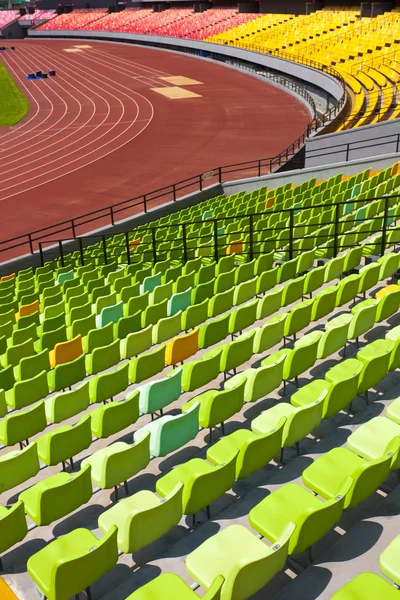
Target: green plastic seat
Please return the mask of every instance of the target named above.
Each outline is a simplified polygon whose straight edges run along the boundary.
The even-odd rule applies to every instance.
[[[179,600],[196,600],[198,596],[176,573],[162,573],[152,580],[131,594],[126,600],[175,600],[179,597]],[[220,600],[220,593],[224,580],[223,576],[218,575],[210,588],[203,597],[204,600]]]
[[[295,302],[300,299],[303,295],[304,291],[305,280],[305,276],[299,277],[288,282],[284,287],[282,299],[282,306],[285,307]]]
[[[249,521],[252,527],[272,543],[276,544],[282,531],[292,521],[297,525],[290,538],[288,554],[299,554],[310,548],[327,533],[339,522],[344,506],[346,496],[352,485],[352,480],[349,476],[340,488],[336,490],[334,498],[326,501],[322,501],[300,485],[288,483],[274,491],[252,509],[249,514]]]
[[[142,313],[141,320],[142,328],[155,324],[161,319],[171,315],[168,314],[168,301],[167,299],[157,304],[149,305]]]
[[[137,312],[129,316],[125,316],[117,321],[114,325],[114,339],[118,339],[123,340],[131,333],[138,332],[141,328],[141,312],[137,310]]]
[[[23,501],[26,513],[38,526],[47,525],[67,515],[89,501],[92,495],[91,470],[90,465],[84,467],[76,473],[68,473],[62,472],[42,480],[20,494],[19,499]]]
[[[223,390],[209,390],[197,396],[182,406],[182,412],[187,413],[193,406],[196,402],[200,404],[199,415],[199,423],[201,427],[210,429],[210,439],[212,435],[212,429],[220,424],[224,431],[224,421],[231,417],[241,410],[244,402],[244,390],[246,381],[244,377],[240,383],[235,387]]]
[[[32,324],[22,329],[14,329],[11,336],[11,339],[8,340],[8,346],[12,346],[20,344],[30,339],[36,341],[38,337],[37,328],[36,324],[32,322]]]
[[[230,314],[226,314],[205,324],[199,328],[199,335],[198,340],[199,348],[203,349],[212,346],[225,339],[229,334],[229,330]]]
[[[334,311],[336,305],[338,289],[335,285],[330,287],[328,287],[316,294],[312,308],[312,321],[318,321]]]
[[[85,360],[86,370],[88,374],[95,374],[110,368],[111,367],[117,365],[120,360],[120,344],[119,340],[115,340],[115,341],[105,346],[94,349],[91,353],[86,355]]]
[[[183,312],[179,311],[172,316],[161,319],[156,324],[152,326],[152,340],[153,344],[159,344],[171,339],[177,336],[181,333],[181,325],[182,313]]]
[[[234,304],[234,294],[235,288],[233,287],[226,291],[221,293],[216,294],[211,297],[209,301],[208,310],[208,317],[215,317],[224,313],[231,310]]]
[[[281,531],[277,543],[273,546],[268,546],[242,525],[230,525],[209,538],[188,555],[186,562],[186,569],[195,581],[207,590],[211,589],[218,575],[222,575],[225,579],[221,592],[220,600],[245,600],[261,589],[278,573],[284,568],[287,558],[289,541],[295,526],[291,523]]]
[[[400,585],[400,576],[398,562],[398,556],[400,544],[400,536],[396,536],[385,549],[381,554],[379,558],[379,565],[381,570],[384,575],[394,582],[398,588]]]
[[[186,515],[193,515],[193,522],[195,523],[196,513],[205,508],[215,501],[226,492],[232,488],[235,480],[235,468],[238,451],[234,450],[228,458],[225,464],[212,465],[205,460],[198,458],[192,459],[183,464],[179,465],[157,480],[156,485],[156,490],[158,494],[164,498],[172,491],[179,482],[183,483],[182,512]]]
[[[181,394],[181,389],[182,369],[178,368],[173,371],[171,375],[166,377],[140,386],[139,406],[141,414],[151,414],[152,416],[158,411],[160,411],[162,417],[163,408],[178,400]]]
[[[39,472],[40,468],[36,442],[32,442],[21,451],[14,451],[0,455],[0,493],[11,489],[35,476]]]
[[[149,305],[150,297],[150,293],[146,292],[144,295],[133,296],[129,298],[127,303],[124,304],[124,312],[125,316],[131,316],[138,312],[143,313]],[[142,313],[141,318],[142,320]]]
[[[46,419],[44,402],[42,401],[37,404],[26,411],[21,411],[15,414],[11,414],[0,421],[0,442],[6,446],[13,446],[18,443],[22,446],[23,440],[28,444],[30,438],[44,430],[47,426]]]
[[[232,288],[235,284],[235,278],[236,270],[232,269],[231,271],[221,274],[216,277],[214,281],[214,293],[216,294],[224,292]]]
[[[59,328],[53,331],[44,332],[41,337],[34,343],[34,347],[36,352],[40,352],[46,349],[51,352],[57,344],[62,343],[67,341],[67,328],[65,324]]]
[[[397,271],[399,267],[399,262],[400,258],[397,253],[389,253],[379,258],[377,262],[380,266],[379,281],[383,281],[388,279],[388,278],[393,276]]]
[[[325,325],[325,331],[322,335],[319,341],[317,355],[317,359],[322,359],[332,355],[343,347],[345,349],[348,337],[348,332],[350,324],[352,320],[352,314],[345,314],[330,320]]]
[[[336,301],[336,306],[342,306],[349,303],[357,297],[360,278],[360,275],[353,274],[346,277],[339,281],[337,285],[338,289]]]
[[[28,339],[26,341],[16,345],[8,347],[5,353],[0,358],[1,366],[5,368],[10,365],[16,367],[23,358],[34,355],[35,354],[34,341],[33,339]]]
[[[59,423],[86,410],[89,406],[90,402],[89,385],[89,381],[86,381],[85,383],[71,391],[56,394],[45,401],[45,407],[46,417],[49,423]]]
[[[334,448],[320,457],[302,472],[303,483],[310,489],[327,500],[332,500],[343,484],[347,477],[351,477],[353,483],[346,496],[344,508],[354,508],[377,490],[386,479],[389,473],[394,452],[398,452],[400,444],[399,438],[384,456],[374,460],[368,461],[355,454],[346,448]]]
[[[376,600],[376,598],[383,598],[386,600],[398,600],[398,590],[395,588],[388,582],[377,574],[366,572],[358,575],[352,579],[335,593],[331,598],[331,600]]]
[[[160,272],[153,275],[144,278],[142,283],[140,285],[140,294],[142,294],[148,291],[148,292],[152,292],[156,286],[162,285],[161,284],[161,274]]]
[[[378,339],[363,347],[357,354],[357,359],[365,364],[360,374],[358,390],[358,394],[367,393],[370,388],[374,387],[385,377],[389,370],[389,366],[391,358],[391,354],[394,347],[394,342],[386,339]]]
[[[265,294],[268,291],[275,287],[278,281],[278,275],[279,267],[275,267],[275,268],[262,272],[257,279],[256,293],[259,295]]]
[[[49,389],[46,372],[43,371],[32,378],[21,381],[17,381],[11,389],[6,391],[5,396],[7,405],[14,410],[21,409],[45,398],[49,394]]]
[[[120,346],[121,354],[121,358],[125,359],[134,357],[139,355],[152,347],[153,329],[156,326],[149,325],[149,326],[136,332],[129,333],[125,339],[121,340]]]
[[[187,274],[183,274],[177,278],[173,285],[173,290],[174,294],[186,292],[189,288],[193,288],[195,284],[195,274],[196,273],[192,272]]]
[[[48,600],[66,600],[82,591],[87,589],[116,565],[118,560],[117,529],[113,528],[100,540],[88,529],[79,528],[53,541],[28,559],[27,570],[30,576]]]
[[[375,323],[376,319],[377,307],[380,300],[369,299],[361,302],[351,309],[351,311],[354,317],[349,326],[349,335],[348,339],[352,340],[355,339],[357,343],[360,336],[362,335],[372,328]]]
[[[88,336],[89,332],[95,329],[96,325],[96,314],[91,314],[87,316],[76,320],[71,322],[71,326],[67,330],[67,338],[72,339],[78,335],[80,335],[84,337]]]
[[[303,291],[304,295],[310,294],[310,297],[313,292],[317,290],[323,286],[325,275],[326,265],[317,267],[309,271],[305,277],[304,285],[304,289]]]
[[[152,456],[165,456],[170,453],[183,446],[191,440],[195,438],[199,429],[199,411],[200,405],[196,402],[187,412],[176,416],[167,415],[149,423],[134,433],[134,442],[139,441],[150,432],[150,452]]]
[[[321,421],[324,401],[327,394],[327,390],[323,390],[313,402],[301,407],[296,407],[295,403],[291,404],[282,402],[263,412],[251,422],[251,428],[253,432],[260,435],[264,435],[277,426],[275,425],[284,418],[286,419],[283,430],[282,437],[282,447],[281,458],[283,458],[283,449],[291,447],[296,445],[297,453],[300,452],[299,445],[300,441],[318,427]]]
[[[142,490],[127,498],[100,515],[99,524],[101,531],[105,534],[115,525],[118,529],[118,548],[126,554],[134,553],[158,539],[178,524],[182,516],[182,503],[183,483],[178,483],[172,491],[162,500],[153,492],[146,490]]]
[[[73,457],[91,445],[92,441],[92,437],[90,425],[90,415],[85,415],[74,425],[65,425],[43,435],[36,440],[38,455],[42,462],[49,466],[53,466],[63,462],[63,468],[65,463],[69,458],[72,462]]]
[[[116,433],[121,431],[136,422],[139,417],[139,391],[135,390],[122,401],[109,403],[94,410],[90,413],[91,419],[91,429],[94,436],[98,438],[106,438]]]
[[[26,520],[23,501],[19,500],[10,508],[0,505],[0,555],[25,538],[28,532],[28,526]]]
[[[208,298],[201,303],[190,306],[182,313],[181,318],[181,330],[188,331],[200,325],[205,322],[208,318]]]
[[[342,274],[344,269],[344,264],[345,256],[341,255],[328,261],[326,265],[325,275],[324,280],[325,283],[332,281],[339,278]]]
[[[285,322],[285,338],[293,336],[296,340],[296,334],[309,325],[311,321],[312,317],[312,309],[314,300],[310,299],[297,304],[288,314],[287,318]]]
[[[357,428],[348,438],[346,442],[351,451],[368,460],[375,460],[387,454],[389,448],[396,440],[400,435],[400,425],[390,419],[379,416],[371,419]],[[391,469],[396,469],[400,468],[400,461],[399,452],[396,452],[392,459]]]
[[[113,371],[105,373],[93,378],[89,380],[90,386],[90,403],[96,403],[105,402],[109,400],[113,400],[114,397],[126,390],[129,385],[128,373],[129,367],[129,363],[125,363]]]
[[[317,359],[318,348],[322,333],[319,331],[312,331],[295,342],[293,349],[285,349],[281,351],[286,357],[283,372],[283,380],[286,382],[295,379],[297,387],[298,385],[298,376],[311,368],[315,363]],[[265,361],[262,361],[263,366]]]
[[[239,429],[231,434],[221,439],[207,450],[207,460],[216,465],[225,463],[229,456],[236,450],[239,451],[236,463],[236,479],[244,479],[265,466],[275,457],[279,455],[282,445],[282,436],[286,418],[282,417],[269,431],[263,434],[258,434],[246,429]]]
[[[245,282],[238,284],[234,289],[233,305],[237,306],[246,302],[247,302],[256,296],[257,292],[257,284],[258,278],[256,277]]]
[[[361,268],[359,272],[360,278],[358,293],[362,293],[365,297],[366,291],[374,287],[378,283],[380,271],[380,265],[376,263],[372,263],[365,266]]]
[[[189,361],[182,366],[182,390],[186,392],[193,391],[202,387],[219,376],[220,370],[220,357],[222,350],[220,347],[212,350],[205,354],[204,354],[202,359]]]
[[[400,306],[400,287],[396,290],[392,291],[386,294],[380,299],[377,307],[376,320],[377,322],[381,322],[387,319],[398,311]]]
[[[394,347],[392,351],[391,358],[389,365],[389,370],[392,371],[396,370],[400,365],[400,326],[391,328],[386,334],[384,338],[393,342],[394,342]]]
[[[82,461],[82,468],[86,465],[91,465],[91,474],[92,480],[96,485],[102,489],[108,489],[115,488],[116,494],[116,499],[118,499],[118,491],[117,486],[124,481],[126,490],[128,490],[128,480],[147,467],[150,460],[150,434],[147,434],[138,442],[132,445],[122,442],[116,442],[106,447],[101,449]]]
[[[71,362],[58,365],[51,371],[47,375],[49,388],[53,391],[60,391],[69,388],[73,385],[81,381],[86,378],[85,356],[83,353],[81,356]]]
[[[257,319],[261,320],[275,313],[281,308],[282,304],[282,297],[284,288],[280,287],[266,294],[263,298],[259,300],[257,310]]]
[[[113,324],[109,322],[109,324],[99,329],[94,329],[88,332],[88,335],[82,339],[82,346],[85,353],[90,353],[97,348],[103,347],[113,342],[114,341],[113,330]]]
[[[132,383],[139,383],[163,371],[165,366],[165,345],[161,345],[160,347],[148,353],[139,355],[138,357],[129,361],[129,381]]]
[[[241,306],[235,310],[230,313],[229,328],[229,332],[233,338],[235,334],[240,333],[245,329],[254,324],[257,319],[258,300],[257,299]]]
[[[164,300],[169,298],[173,293],[173,282],[162,284],[155,287],[151,295],[151,303],[156,304]]]
[[[279,388],[282,382],[283,376],[284,363],[286,358],[285,354],[281,352],[276,352],[263,361],[265,364],[258,368],[251,368],[239,373],[228,380],[225,384],[225,389],[230,389],[237,386],[244,376],[246,380],[244,396],[244,402],[256,402],[259,398],[264,398],[273,391]]]
[[[278,344],[283,340],[285,323],[287,316],[285,312],[269,319],[263,326],[256,329],[254,340],[253,351],[255,353],[262,353]]]

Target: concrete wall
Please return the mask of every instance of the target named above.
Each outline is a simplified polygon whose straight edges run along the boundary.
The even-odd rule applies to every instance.
[[[384,122],[373,125],[369,125],[346,131],[315,137],[307,141],[305,152],[305,167],[312,167],[329,163],[338,163],[343,161],[361,159],[367,157],[374,157],[400,151],[400,145],[398,138],[400,135],[400,119]]]
[[[251,51],[233,47],[194,40],[190,40],[159,36],[109,32],[67,31],[52,31],[28,30],[29,37],[86,39],[146,44],[156,46],[162,46],[169,49],[191,49],[208,53],[212,53],[243,60],[272,69],[310,83],[327,92],[338,101],[343,97],[344,91],[340,83],[332,76],[313,68],[280,58]]]

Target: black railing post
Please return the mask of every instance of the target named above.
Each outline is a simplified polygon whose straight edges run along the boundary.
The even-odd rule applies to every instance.
[[[261,160],[258,160],[258,175],[260,178],[261,174]]]
[[[348,162],[349,161],[349,157],[350,145],[351,144],[347,143],[346,150],[346,158],[345,162]]]
[[[381,255],[382,256],[384,255],[386,247],[387,229],[388,216],[389,206],[389,196],[385,196],[385,200],[384,219],[382,233]]]
[[[110,210],[111,224],[114,225],[114,215],[113,208],[114,207],[110,206]]]
[[[334,257],[336,257],[338,253],[338,239],[339,211],[339,204],[336,204],[335,208],[334,227],[334,247],[333,251],[334,253]]]
[[[219,259],[218,246],[218,223],[216,219],[214,219],[213,238],[214,236],[214,254],[215,260],[218,264]]]
[[[254,250],[253,246],[254,242],[253,221],[253,214],[249,214],[249,248],[250,246],[249,257],[250,261],[252,261],[254,257]]]
[[[84,266],[84,257],[83,244],[82,239],[80,236],[78,239],[80,255],[81,263],[82,266]]]
[[[173,187],[173,201],[175,202],[177,198],[176,197],[176,185],[174,182]]]
[[[157,261],[157,249],[156,232],[154,227],[152,227],[151,230],[152,241],[153,259],[154,265]]]
[[[143,197],[143,203],[144,213],[147,213],[147,201],[146,194],[144,194]]]
[[[182,223],[182,233],[183,249],[184,263],[185,265],[188,259],[187,254],[187,243],[186,228],[186,224],[184,223]]]
[[[107,264],[107,250],[106,239],[105,235],[102,235],[103,255],[104,253],[104,264]]]
[[[59,240],[59,247],[61,262],[62,267],[64,267],[65,266],[64,259],[63,251],[62,242],[63,241]]]
[[[396,147],[396,153],[400,152],[399,151],[399,146],[400,134],[397,134]]]
[[[294,209],[292,208],[290,209],[289,218],[289,259],[290,261],[293,257],[293,243],[294,223]]]
[[[203,190],[203,186],[202,175],[199,175],[199,188],[201,192]]]
[[[218,168],[218,179],[219,183],[222,183],[222,170],[221,166],[219,167]]]
[[[72,237],[75,239],[76,237],[75,226],[74,219],[72,219],[71,222]]]
[[[28,234],[28,237],[30,249],[31,254],[33,254],[34,250],[33,247],[33,243],[31,234]]]
[[[130,253],[129,236],[129,232],[126,231],[125,234],[125,239],[127,255],[127,263],[130,264],[131,262],[130,258]]]
[[[41,266],[44,266],[44,258],[42,242],[39,242],[39,249],[41,264]]]

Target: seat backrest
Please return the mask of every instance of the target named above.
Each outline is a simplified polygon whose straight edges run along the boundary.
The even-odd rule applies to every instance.
[[[314,365],[317,359],[318,345],[323,332],[315,331],[306,335],[295,343],[293,350],[289,351],[285,362],[284,373],[284,378],[288,380],[292,379],[303,373]]]
[[[117,303],[103,308],[102,309],[100,314],[98,317],[98,326],[103,327],[111,323],[117,323],[119,319],[124,316],[123,311],[124,303],[121,301]]]
[[[256,329],[253,349],[254,353],[261,353],[271,348],[282,341],[284,333],[284,328],[287,315],[286,313],[282,313],[270,319],[262,326]]]
[[[286,418],[282,417],[279,421],[274,429],[262,435],[256,435],[258,436],[249,440],[241,450],[238,456],[236,467],[236,479],[246,478],[263,467],[271,461],[274,457],[278,456],[282,446],[282,437]]]
[[[128,395],[126,399],[118,402],[109,403],[94,410],[90,413],[91,419],[91,425],[92,433],[98,438],[106,438],[126,428],[136,422],[139,417],[139,391],[137,390]]]
[[[90,398],[92,403],[97,403],[105,401],[116,396],[126,390],[129,384],[128,374],[129,368],[129,363],[126,363],[116,369],[116,370],[102,374],[90,380]]]
[[[324,401],[329,390],[323,390],[318,397],[312,404],[308,404],[300,408],[298,408],[288,417],[284,427],[283,438],[283,447],[290,447],[304,438],[321,423]]]
[[[31,356],[35,354],[34,345],[34,339],[29,339],[19,344],[15,345],[8,348],[6,352],[6,366],[11,365],[14,367],[17,366],[21,359],[25,357]]]
[[[37,375],[29,379],[18,381],[14,384],[11,398],[7,398],[7,402],[12,409],[20,409],[46,397],[49,393],[49,389],[46,372],[42,371]]]
[[[162,371],[165,366],[165,345],[163,345],[153,351],[145,354],[142,354],[136,358],[131,360],[129,364],[129,379],[131,383],[139,383]]]
[[[347,303],[357,297],[359,285],[360,280],[360,276],[356,274],[347,276],[338,283],[338,291],[336,303],[337,307]]]
[[[141,510],[133,511],[124,531],[125,543],[129,548],[128,552],[133,553],[155,541],[178,524],[182,516],[182,505],[183,485],[180,481],[168,495],[167,494],[159,504]]]
[[[81,385],[73,390],[57,394],[45,401],[45,408],[47,420],[51,423],[59,423],[82,412],[88,408],[90,403],[89,386],[90,381],[86,381]]]
[[[245,390],[245,402],[254,402],[272,392],[273,390],[278,389],[282,382],[284,366],[286,358],[286,354],[284,352],[278,351],[263,360],[260,367],[256,369],[250,369],[244,372],[249,374]]]
[[[266,294],[263,298],[258,301],[257,314],[257,319],[261,320],[275,313],[281,308],[282,304],[282,300],[284,287],[282,286],[278,288],[273,290]]]
[[[27,481],[39,472],[40,466],[36,442],[32,442],[21,451],[14,451],[0,455],[0,493],[9,490],[23,482]]]
[[[230,334],[241,332],[245,329],[251,325],[257,320],[258,300],[256,299],[241,306],[230,314],[229,329]]]
[[[273,288],[277,284],[279,267],[275,267],[268,270],[263,271],[258,277],[257,286],[257,293],[262,294]]]
[[[241,410],[244,402],[244,393],[246,382],[245,376],[233,387],[218,391],[208,406],[208,412],[207,419],[210,428],[223,422]]]
[[[182,368],[182,390],[187,391],[192,391],[199,388],[213,380],[219,375],[220,369],[220,360],[221,348],[217,348],[205,354],[202,359],[190,361],[184,364]]]
[[[162,409],[178,399],[181,394],[181,390],[182,368],[175,369],[170,376],[145,384],[139,388],[140,392],[140,397],[139,401],[140,407],[140,411],[145,414],[150,414]]]
[[[294,307],[289,313],[285,323],[285,336],[289,336],[294,334],[298,332],[308,326],[311,320],[313,300],[305,300]]]
[[[345,319],[343,315],[328,322],[329,326],[319,339],[317,358],[320,359],[326,358],[345,346],[347,341],[350,322],[353,317],[349,314]]]
[[[209,317],[217,316],[233,308],[234,294],[235,288],[233,287],[228,290],[224,292],[216,294],[211,298],[209,302],[208,313]]]
[[[317,321],[321,319],[330,313],[335,309],[338,291],[337,286],[330,286],[321,291],[315,296],[315,300],[312,309],[312,320]]]
[[[21,411],[15,414],[11,414],[7,417],[1,420],[0,425],[0,436],[5,446],[12,446],[30,438],[45,429],[47,425],[44,402],[42,401],[26,411]]]
[[[71,362],[56,366],[54,370],[49,374],[53,376],[53,383],[48,385],[53,391],[58,391],[65,389],[82,380],[86,377],[85,356],[83,353],[81,356]]]
[[[199,403],[195,403],[186,413],[172,417],[166,418],[157,432],[157,438],[155,442],[156,452],[156,456],[164,456],[183,446],[188,442],[196,437],[199,429],[199,411],[200,407]],[[152,446],[153,449],[153,441]]]
[[[340,520],[347,494],[352,486],[353,481],[351,477],[347,477],[337,494],[333,499],[321,502],[319,507],[313,508],[309,508],[296,518],[296,528],[292,535],[289,545],[289,554],[295,554],[302,553],[320,539]]]
[[[88,357],[87,368],[87,372],[90,374],[96,374],[118,364],[120,360],[120,340],[115,340],[115,341],[103,347],[95,348]]]
[[[150,460],[150,435],[147,431],[139,441],[136,441],[132,446],[125,443],[125,447],[109,454],[103,464],[103,487],[109,489],[122,482],[128,480],[137,473],[146,468]],[[110,448],[114,447],[111,444]]]
[[[236,465],[238,451],[236,448],[226,460],[226,462],[214,468],[213,470],[206,473],[195,473],[187,484],[185,485],[183,493],[183,500],[184,514],[194,514],[209,505],[216,500],[232,487],[235,481]]]
[[[117,538],[118,530],[115,525],[96,545],[79,554],[75,553],[73,557],[67,556],[57,561],[54,571],[54,586],[55,590],[54,597],[69,597],[87,588],[115,566],[118,560],[118,553]]]
[[[114,341],[113,330],[113,325],[111,322],[103,327],[91,330],[87,335],[86,346],[86,351],[89,355],[95,348],[103,347],[113,342]]]
[[[169,317],[161,318],[156,324],[152,326],[152,338],[153,344],[157,344],[165,342],[168,340],[170,340],[181,333],[181,328],[182,312],[180,311],[174,315]]]
[[[208,298],[202,302],[198,304],[189,307],[182,313],[181,318],[181,330],[189,330],[200,325],[206,321],[208,317]]]
[[[302,297],[304,291],[305,281],[305,275],[292,280],[285,285],[283,293],[282,302],[282,306],[288,306]]]
[[[203,325],[199,329],[199,348],[207,348],[221,341],[227,337],[229,333],[230,314],[226,314]]]
[[[142,327],[146,327],[151,324],[151,325],[155,324],[162,318],[169,316],[174,313],[168,313],[168,304],[169,300],[166,299],[161,302],[157,304],[147,306],[142,314]]]
[[[54,366],[57,364],[61,364],[72,361],[80,356],[83,352],[82,347],[82,335],[78,335],[69,341],[67,341],[62,343],[56,344],[54,348],[55,362]]]
[[[76,425],[66,426],[54,431],[49,435],[48,444],[50,464],[55,465],[72,457],[90,446],[92,442],[91,426],[91,420],[90,415],[85,415]]]
[[[154,326],[150,325],[147,327],[139,330],[128,334],[125,339],[121,343],[121,358],[132,358],[133,356],[137,356],[146,351],[150,349],[153,343],[153,327]]]
[[[23,501],[19,500],[3,514],[3,512],[0,519],[0,554],[4,552],[13,546],[18,542],[24,539],[28,532],[28,526],[26,520]]]
[[[175,365],[180,362],[184,361],[191,356],[197,353],[198,347],[199,327],[188,333],[180,336],[172,340],[166,345],[165,359],[166,365]]]

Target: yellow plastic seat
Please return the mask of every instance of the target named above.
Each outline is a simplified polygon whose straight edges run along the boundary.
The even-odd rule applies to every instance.
[[[375,294],[375,298],[378,299],[382,298],[391,292],[400,290],[400,286],[395,284],[392,284],[385,287],[380,290]]]
[[[226,255],[241,254],[243,253],[244,238],[243,237],[232,242],[227,246]]]
[[[177,337],[166,344],[165,361],[166,365],[175,365],[194,355],[198,350],[198,342],[199,328],[197,328],[190,333]]]
[[[83,354],[82,343],[82,337],[79,333],[79,335],[69,341],[56,344],[53,350],[49,352],[50,364],[53,369],[58,365],[70,362],[76,359]]]

